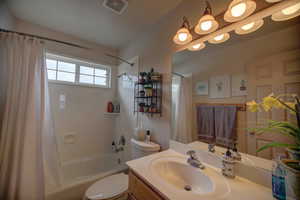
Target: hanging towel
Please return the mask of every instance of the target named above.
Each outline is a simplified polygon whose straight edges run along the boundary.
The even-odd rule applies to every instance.
[[[198,136],[199,140],[206,142],[211,143],[215,141],[215,127],[214,118],[214,108],[213,106],[201,105],[202,106],[197,106],[197,128]]]
[[[236,141],[237,137],[236,120],[237,116],[237,110],[236,106],[216,106],[215,109],[215,127],[216,143],[223,146],[229,147],[233,147],[233,145]]]

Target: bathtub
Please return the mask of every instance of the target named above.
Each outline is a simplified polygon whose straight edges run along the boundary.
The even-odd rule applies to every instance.
[[[81,198],[88,187],[94,182],[107,176],[127,170],[127,166],[125,163],[127,160],[123,158],[125,157],[115,153],[111,153],[113,154],[109,154],[98,156],[93,156],[82,159],[74,160],[61,163],[62,185],[58,188],[51,191],[47,191],[46,198],[48,200],[65,200]]]

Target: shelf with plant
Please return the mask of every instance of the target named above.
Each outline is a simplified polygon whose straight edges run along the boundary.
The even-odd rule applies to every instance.
[[[283,109],[296,117],[296,123],[291,122],[287,121],[280,121],[268,120],[266,127],[249,128],[249,130],[259,135],[264,133],[268,133],[279,134],[286,136],[292,139],[293,143],[271,142],[263,146],[256,151],[259,152],[272,147],[285,147],[289,155],[289,159],[284,159],[280,160],[281,165],[283,166],[286,171],[287,175],[287,184],[292,191],[295,196],[300,196],[300,106],[299,97],[294,94],[283,94],[276,96],[273,93],[268,96],[263,98],[261,103],[255,101],[247,102],[247,107],[250,112],[261,112],[263,111],[268,112],[274,109]],[[289,98],[289,101],[284,100]]]
[[[162,74],[155,72],[153,68],[148,72],[140,72],[139,74],[139,78],[137,82],[135,82],[134,97],[134,112],[137,112],[146,114],[150,114],[151,118],[154,114],[162,114]]]

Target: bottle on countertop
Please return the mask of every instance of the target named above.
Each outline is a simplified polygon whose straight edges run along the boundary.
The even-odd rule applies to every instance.
[[[230,178],[235,178],[235,163],[236,163],[232,156],[232,154],[230,148],[228,148],[222,159],[222,174],[227,177]]]
[[[239,161],[243,160],[242,159],[241,155],[238,151],[236,142],[235,144],[234,142],[233,155],[233,159]]]
[[[273,197],[279,200],[284,200],[286,199],[286,195],[285,180],[286,173],[285,171],[280,164],[279,159],[280,161],[280,156],[274,163],[272,169],[272,191]]]
[[[150,130],[147,130],[146,135],[146,143],[150,143],[151,141],[151,137]]]

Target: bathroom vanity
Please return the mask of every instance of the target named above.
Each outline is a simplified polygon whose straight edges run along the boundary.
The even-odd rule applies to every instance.
[[[162,152],[135,160],[126,162],[130,169],[129,176],[129,195],[132,200],[180,200],[184,199],[195,200],[204,200],[227,199],[233,200],[242,199],[246,200],[259,199],[265,199],[263,200],[273,199],[271,189],[242,177],[237,176],[235,179],[230,179],[223,176],[220,168],[207,164],[204,158],[203,162],[205,169],[200,169],[193,167],[187,163],[188,156],[170,149]]]
[[[136,174],[131,170],[130,169],[129,176],[129,199],[132,200],[162,200],[166,199],[159,195],[158,191],[154,191],[156,190],[144,181]]]

